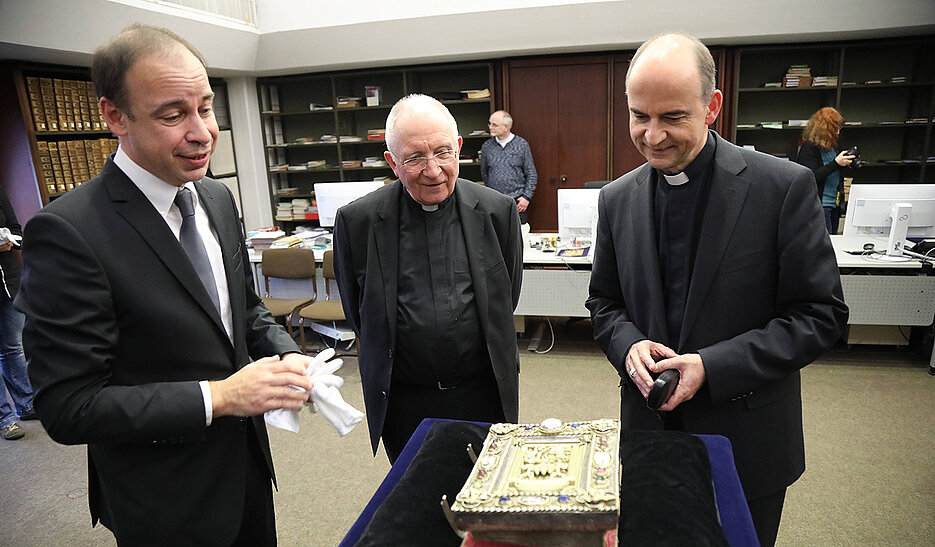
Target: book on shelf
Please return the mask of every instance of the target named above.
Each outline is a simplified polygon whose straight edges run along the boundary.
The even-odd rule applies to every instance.
[[[367,140],[373,141],[376,140],[385,140],[385,128],[378,128],[374,129],[369,129],[367,132]]]
[[[460,93],[464,99],[482,99],[490,97],[490,92],[488,88],[480,89],[462,90]]]
[[[474,130],[469,133],[469,136],[490,136],[489,132],[487,130],[477,129],[479,130]]]
[[[74,130],[73,125],[69,126],[67,119],[66,108],[64,97],[64,88],[62,79],[53,78],[53,91],[56,110],[58,118],[59,131],[69,131]]]
[[[327,168],[327,164],[326,160],[310,160],[306,163],[306,167],[310,169],[320,169]]]
[[[309,111],[329,111],[333,110],[333,106],[328,104],[318,103],[313,102],[309,104]]]
[[[343,168],[359,168],[363,166],[361,160],[342,160],[341,164]]]
[[[762,86],[765,88],[777,88],[782,87],[782,82],[767,82]]]
[[[792,119],[788,120],[788,127],[803,127],[807,125],[808,121],[809,120],[803,119]]]
[[[381,103],[381,86],[365,86],[366,106],[370,107],[379,106]]]
[[[339,109],[360,107],[362,100],[360,97],[344,96],[338,96],[336,102],[336,107]]]
[[[776,121],[764,121],[758,123],[759,126],[766,129],[782,129],[783,125],[782,122]]]
[[[48,131],[59,131],[58,116],[54,92],[54,86],[52,78],[43,78],[39,77],[39,86],[46,125]]]
[[[31,110],[33,118],[34,127],[36,131],[48,131],[46,121],[38,77],[26,77],[27,91]]]
[[[354,135],[341,135],[339,139],[340,143],[355,143],[360,142],[363,140],[361,137]]]

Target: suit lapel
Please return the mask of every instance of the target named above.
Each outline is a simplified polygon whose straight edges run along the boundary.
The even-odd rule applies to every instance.
[[[637,185],[633,188],[632,203],[629,208],[630,216],[627,220],[629,225],[620,230],[628,240],[627,247],[636,247],[635,259],[627,260],[624,265],[625,279],[640,280],[633,285],[644,288],[645,294],[636,295],[638,299],[644,299],[651,308],[648,315],[650,323],[647,335],[654,339],[668,340],[668,334],[658,252],[656,242],[658,237],[655,224],[655,189],[652,183],[652,167],[646,163],[637,176]],[[655,332],[662,335],[654,338]]]
[[[683,344],[689,335],[733,235],[737,222],[749,189],[749,182],[745,179],[737,176],[747,165],[737,149],[717,135],[717,149],[715,155],[710,191],[699,237],[699,242],[682,324],[679,346]]]
[[[465,247],[471,273],[473,289],[479,318],[486,339],[489,306],[486,273],[486,247],[484,237],[484,213],[477,208],[478,198],[467,190],[463,185],[475,183],[459,178],[455,186],[456,199]]]
[[[373,235],[375,242],[380,273],[384,290],[387,323],[391,342],[395,343],[397,311],[398,257],[399,217],[399,203],[403,189],[402,185],[398,180],[394,183],[395,191],[388,192],[387,198],[381,205],[377,213],[377,220],[373,226]]]
[[[218,311],[200,282],[194,267],[163,218],[144,195],[116,165],[109,160],[103,173],[106,186],[117,214],[132,226],[165,266],[205,312],[209,314],[219,327],[223,330]]]

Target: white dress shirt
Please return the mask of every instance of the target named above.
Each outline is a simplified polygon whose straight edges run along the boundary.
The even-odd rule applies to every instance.
[[[175,198],[180,188],[161,180],[138,165],[119,146],[113,161],[145,196],[164,219],[175,237],[179,240],[182,221],[181,213],[174,203]],[[204,207],[200,201],[200,197],[193,183],[189,181],[184,185],[191,190],[194,203],[196,228],[204,244],[217,288],[222,323],[228,336],[232,340],[232,316],[229,293],[221,248],[214,230],[211,225]],[[212,405],[208,381],[199,382],[205,402],[206,421],[209,426],[212,420]],[[199,278],[195,277],[189,282],[201,284]]]

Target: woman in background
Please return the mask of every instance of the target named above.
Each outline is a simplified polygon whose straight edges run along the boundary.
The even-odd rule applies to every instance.
[[[33,391],[27,375],[27,367],[22,344],[22,332],[24,324],[24,315],[14,308],[13,300],[19,290],[20,272],[20,265],[12,250],[15,243],[10,239],[10,234],[22,237],[22,231],[5,190],[0,186],[0,228],[6,228],[0,238],[0,310],[0,370],[3,380],[0,384],[0,436],[7,440],[21,439],[25,434],[25,430],[17,424],[17,416],[22,420],[36,419],[33,407]],[[8,392],[13,402],[12,408],[7,398]]]
[[[826,227],[829,234],[836,234],[840,211],[839,195],[843,195],[843,180],[839,168],[850,166],[855,157],[846,151],[836,152],[840,132],[844,124],[844,117],[832,107],[824,107],[813,114],[805,127],[803,134],[804,141],[799,150],[796,162],[813,170],[816,179],[818,194],[821,200],[825,216]]]

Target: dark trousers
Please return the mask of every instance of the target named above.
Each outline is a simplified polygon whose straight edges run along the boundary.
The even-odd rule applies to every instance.
[[[517,214],[519,214],[520,221],[521,225],[526,223],[528,208],[524,211]],[[515,201],[518,202],[519,198],[520,197],[518,197],[514,198]]]
[[[232,545],[240,547],[256,546],[273,547],[277,545],[274,510],[272,495],[271,480],[265,459],[253,434],[247,434],[246,439],[248,446],[248,455],[246,479],[246,494],[243,514],[238,534]],[[253,427],[252,420],[247,419],[250,423],[249,428]]]
[[[786,490],[785,488],[777,492],[766,496],[751,500],[747,500],[753,522],[761,547],[771,547],[775,544],[780,523]]]
[[[388,402],[387,414],[381,436],[390,464],[394,463],[414,431],[424,418],[436,418],[465,420],[496,423],[505,421],[497,384],[491,369],[488,373],[472,378],[448,389],[439,389],[438,385],[430,386],[416,385],[392,380]]]

